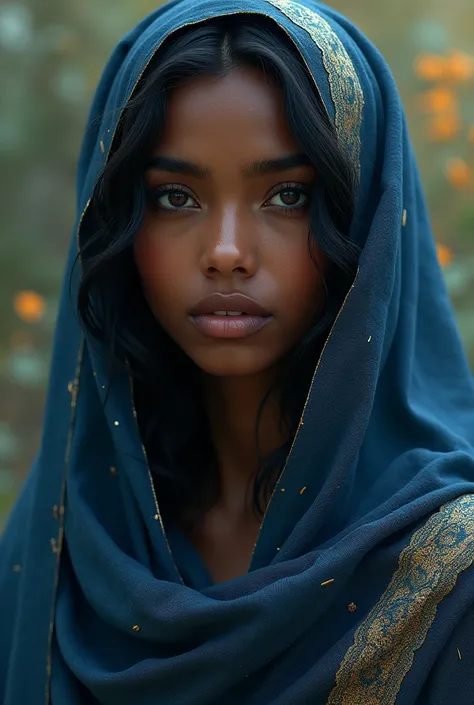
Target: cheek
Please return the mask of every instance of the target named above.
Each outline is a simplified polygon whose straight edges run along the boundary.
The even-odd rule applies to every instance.
[[[149,304],[155,314],[159,314],[161,309],[168,309],[171,303],[176,300],[176,294],[175,287],[179,280],[175,268],[176,264],[172,249],[164,247],[159,243],[158,238],[154,237],[151,231],[146,228],[137,234],[134,245],[134,259],[141,280],[144,293]]]
[[[297,249],[287,257],[281,270],[282,293],[286,311],[295,321],[299,320],[304,325],[309,321],[313,321],[315,316],[321,311],[325,303],[325,290],[323,281],[327,265],[323,254],[315,245],[313,251],[313,259],[309,253],[306,242],[303,247]]]

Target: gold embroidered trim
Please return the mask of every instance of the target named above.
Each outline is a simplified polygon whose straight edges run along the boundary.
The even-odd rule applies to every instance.
[[[273,506],[274,497],[276,496],[277,490],[286,491],[285,488],[281,488],[281,484],[286,471],[301,429],[304,426],[303,421],[307,406],[310,399],[317,374],[327,346],[331,338],[339,318],[345,307],[355,286],[359,273],[359,268],[358,268],[353,282],[345,298],[331,327],[317,362],[316,366],[301,414],[299,425],[295,434],[282,471],[278,479],[265,509],[257,541],[254,545],[251,560],[251,567],[253,567],[253,563],[260,537],[271,506]]]
[[[360,169],[361,138],[360,134],[364,101],[363,92],[358,75],[346,49],[341,41],[326,20],[313,10],[293,0],[266,0],[281,11],[295,24],[307,31],[312,40],[321,52],[324,67],[327,73],[332,101],[335,113],[335,126],[340,142],[352,158],[355,165]]]
[[[142,453],[146,463],[146,467],[155,509],[154,520],[159,521],[161,530],[168,552],[170,556],[177,575],[180,581],[184,584],[183,578],[176,564],[168,539],[165,529],[152,476],[147,452],[144,444],[141,438],[138,422],[138,417],[135,402],[134,385],[134,381],[131,373],[129,371],[129,377],[130,391],[132,403],[133,414],[136,424],[137,432],[140,438]],[[127,359],[127,365],[130,371],[130,366]]]
[[[50,705],[51,697],[52,655],[52,646],[55,624],[55,620],[56,602],[59,584],[60,569],[64,539],[64,531],[66,492],[67,473],[68,471],[73,437],[77,400],[85,343],[84,336],[82,336],[78,351],[73,393],[71,394],[70,411],[70,420],[64,460],[64,469],[60,492],[60,502],[58,514],[60,524],[57,539],[51,539],[51,546],[56,558],[53,587],[53,597],[52,601],[48,637],[48,644],[46,660],[45,705]],[[81,216],[79,227],[82,220]]]
[[[421,647],[436,616],[438,605],[454,588],[459,574],[471,566],[474,560],[474,495],[464,495],[446,504],[414,533],[409,544],[400,554],[398,567],[386,591],[355,633],[353,645],[349,649],[336,676],[336,684],[329,697],[326,705],[394,705],[403,680],[413,664],[415,652]]]

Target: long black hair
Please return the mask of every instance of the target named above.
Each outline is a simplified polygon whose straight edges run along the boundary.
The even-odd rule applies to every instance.
[[[355,170],[348,155],[344,151],[301,56],[285,33],[272,21],[245,14],[229,18],[220,18],[181,30],[168,39],[151,62],[121,116],[108,159],[93,194],[87,242],[81,242],[82,272],[78,301],[79,316],[86,331],[106,344],[112,362],[127,363],[134,379],[134,395],[138,421],[164,520],[195,524],[219,499],[219,474],[200,393],[198,369],[156,322],[145,300],[133,256],[134,237],[140,227],[147,204],[144,175],[146,160],[165,123],[167,97],[173,88],[196,77],[223,76],[237,68],[250,67],[262,70],[269,81],[282,89],[288,123],[298,143],[313,164],[318,176],[311,197],[308,248],[314,238],[330,262],[324,282],[326,299],[323,315],[288,358],[279,386],[281,417],[289,439],[288,445],[262,459],[253,480],[253,508],[258,518],[262,517],[274,483],[282,469],[292,439],[296,430],[319,353],[355,274],[359,250],[347,238],[353,216],[356,184]],[[258,452],[258,419],[255,438]]]

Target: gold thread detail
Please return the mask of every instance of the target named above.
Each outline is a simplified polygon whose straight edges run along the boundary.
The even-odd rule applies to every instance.
[[[59,515],[60,519],[57,543],[55,572],[53,586],[53,595],[51,609],[46,660],[45,705],[50,705],[52,665],[52,643],[54,631],[56,601],[59,582],[60,563],[62,553],[64,534],[64,517],[65,513],[64,509],[66,496],[66,482],[71,450],[77,400],[84,348],[84,336],[82,336],[78,351],[74,389],[71,397],[70,408],[70,420],[64,460],[64,469],[60,493],[60,498]],[[77,232],[78,232],[84,216],[88,203],[79,220]]]
[[[349,612],[353,613],[357,610],[357,606],[354,602],[350,602],[352,603],[349,603],[347,608]]]
[[[462,660],[462,657],[461,652],[459,648],[457,648],[457,652],[459,660]]]
[[[402,226],[405,227],[407,223],[407,211],[405,208],[403,211],[402,222]]]
[[[314,10],[292,0],[266,0],[272,5],[281,11],[295,24],[304,29],[321,52],[323,64],[327,74],[332,102],[335,116],[335,125],[339,140],[347,152],[352,158],[355,165],[360,169],[361,138],[360,134],[364,101],[363,93],[359,78],[348,52],[340,39],[326,20]]]
[[[86,203],[83,210],[79,220],[76,235],[76,245],[77,253],[81,267],[82,267],[82,255],[80,245],[80,232],[85,216],[93,198],[89,198]]]
[[[317,363],[305,401],[301,416],[303,418],[311,395],[315,380],[317,374],[325,351],[341,314],[344,309],[351,294],[355,286],[359,272],[359,267],[355,275],[354,280],[349,290],[346,295],[344,300],[334,321],[324,344]],[[301,422],[294,437],[282,471],[276,483],[265,510],[258,537],[252,553],[251,561],[253,560],[266,518],[273,499],[280,484],[287,468],[290,457],[297,441],[301,426]]]
[[[145,460],[148,477],[155,509],[154,520],[159,522],[163,538],[176,573],[182,583],[184,584],[184,580],[175,562],[164,526],[153,480],[151,473],[148,456],[139,431],[138,422],[135,404],[135,399],[133,381],[133,377],[129,371],[129,376],[130,390],[133,414],[141,443],[142,453]],[[128,359],[127,364],[130,370]]]
[[[336,580],[333,578],[328,580],[327,580],[321,583],[320,586],[323,587],[333,583]]]
[[[307,488],[305,485],[300,491],[300,495],[303,495],[304,493],[307,489]]]
[[[134,632],[136,632],[140,631],[140,626],[138,625],[134,625],[132,628]]]
[[[105,152],[105,148],[104,143],[101,139],[100,144],[100,148],[103,155]]]
[[[474,558],[474,495],[464,495],[446,504],[428,519],[422,527],[415,531],[409,543],[400,553],[398,566],[387,588],[377,603],[356,631],[353,642],[342,662],[336,677],[336,682],[326,705],[394,705],[404,678],[412,666],[415,653],[423,644],[436,617],[438,605],[452,591],[460,574],[472,565]]]
[[[58,505],[54,505],[52,511],[53,518],[56,520],[59,518],[59,510]]]

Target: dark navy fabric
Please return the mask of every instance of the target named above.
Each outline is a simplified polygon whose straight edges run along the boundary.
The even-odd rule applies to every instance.
[[[71,243],[55,338],[42,441],[35,463],[2,537],[0,547],[0,705],[307,705],[329,704],[468,705],[474,703],[473,630],[474,571],[474,386],[440,271],[419,176],[396,86],[383,58],[355,27],[333,10],[310,0],[174,0],[152,13],[119,43],[103,72],[91,110],[78,166],[77,221]],[[356,161],[360,176],[356,215],[350,237],[362,247],[359,270],[318,363],[298,434],[267,512],[248,575],[214,586],[198,555],[183,535],[163,530],[136,421],[128,376],[124,374],[109,388],[105,351],[82,335],[74,308],[80,265],[72,270],[78,247],[90,234],[87,208],[121,113],[150,58],[173,30],[220,15],[234,15],[237,23],[245,13],[269,16],[287,32],[306,61],[329,114]]]

